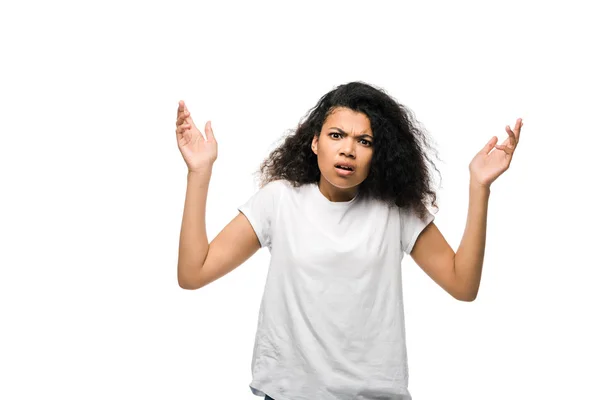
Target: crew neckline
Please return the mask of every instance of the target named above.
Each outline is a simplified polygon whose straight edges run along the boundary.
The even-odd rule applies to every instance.
[[[355,196],[351,200],[340,202],[334,202],[329,200],[320,190],[318,186],[318,182],[311,184],[313,192],[314,192],[316,197],[319,199],[318,201],[331,207],[343,207],[348,206],[356,201],[360,194],[360,187]]]

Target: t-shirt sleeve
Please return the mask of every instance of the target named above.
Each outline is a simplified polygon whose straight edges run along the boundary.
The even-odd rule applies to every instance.
[[[245,215],[257,235],[261,248],[266,246],[270,248],[272,237],[272,230],[277,211],[278,201],[282,191],[282,182],[278,180],[269,182],[252,195],[244,204],[239,206],[238,210]]]
[[[421,220],[415,212],[407,209],[400,209],[401,240],[402,250],[409,256],[416,242],[418,237],[425,227],[435,219],[435,215],[428,211],[425,220]]]

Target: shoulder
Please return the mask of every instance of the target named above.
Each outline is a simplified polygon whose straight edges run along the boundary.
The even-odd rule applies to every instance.
[[[284,191],[290,190],[291,187],[291,183],[284,179],[278,179],[269,182],[262,186],[259,190],[273,194],[278,193],[280,193]]]
[[[403,220],[410,221],[414,221],[418,220],[427,223],[436,216],[426,207],[424,212],[425,214],[423,218],[420,215],[419,211],[413,206],[406,206],[404,207],[397,207],[399,215]]]
[[[278,179],[270,181],[259,188],[255,195],[256,196],[266,201],[268,199],[269,199],[275,202],[279,201],[279,199],[287,193],[291,192],[294,188],[290,182],[284,179]]]
[[[285,179],[277,179],[269,182],[263,186],[261,190],[267,190],[273,192],[300,192],[304,190],[308,187],[308,184],[303,184],[293,183]]]

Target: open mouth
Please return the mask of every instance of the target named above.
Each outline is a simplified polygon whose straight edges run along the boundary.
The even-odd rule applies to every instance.
[[[341,177],[346,177],[354,174],[354,172],[353,168],[345,166],[337,165],[335,167],[337,175]]]

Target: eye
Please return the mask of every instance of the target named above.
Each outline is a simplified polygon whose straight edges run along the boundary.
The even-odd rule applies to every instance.
[[[369,141],[365,139],[360,139],[361,142],[365,142],[363,144],[369,147],[372,146],[372,142]],[[341,135],[340,133],[336,132],[332,132],[328,135],[331,137],[333,137],[332,134],[333,135],[337,135],[338,137],[334,137],[334,138],[336,138],[340,137]]]

